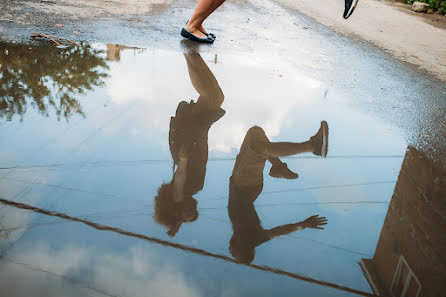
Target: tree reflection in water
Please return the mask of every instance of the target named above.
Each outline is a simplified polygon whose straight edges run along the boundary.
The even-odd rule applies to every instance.
[[[50,46],[36,45],[15,44],[0,42],[0,117],[11,121],[14,115],[19,115],[21,122],[30,105],[42,115],[48,117],[51,109],[55,111],[58,121],[63,117],[68,121],[73,114],[78,114],[85,117],[81,104],[76,98],[79,94],[83,94],[94,87],[103,85],[109,68],[106,62],[105,50],[95,48],[84,42],[79,46],[60,48]]]

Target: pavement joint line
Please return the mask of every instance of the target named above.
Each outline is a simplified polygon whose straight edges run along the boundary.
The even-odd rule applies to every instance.
[[[149,236],[106,225],[102,225],[94,222],[89,221],[62,213],[42,209],[37,207],[0,198],[0,203],[21,209],[24,209],[43,214],[49,216],[53,216],[81,223],[101,231],[108,231],[120,234],[125,236],[138,238],[147,241],[157,244],[204,256],[222,260],[227,262],[245,266],[258,270],[285,276],[311,283],[344,291],[357,294],[363,296],[372,297],[376,297],[376,295],[334,283],[318,280],[305,275],[290,272],[276,268],[263,265],[249,264],[240,263],[228,256],[214,253],[201,249]]]
[[[62,278],[63,279],[74,284],[78,284],[83,286],[80,287],[94,291],[97,293],[108,296],[115,297],[119,297],[119,295],[115,295],[105,291],[105,290],[95,288],[87,283],[81,281],[73,278],[68,277],[64,275],[58,274],[54,272],[25,263],[17,262],[8,257],[3,256],[2,259],[4,259],[11,263],[24,267],[26,269],[41,272],[46,273],[53,276]]]
[[[86,162],[68,163],[40,164],[23,165],[3,166],[0,167],[0,170],[20,169],[43,168],[59,167],[70,166],[89,166],[93,165],[104,166],[112,166],[116,164],[119,166],[119,163],[133,165],[133,163],[168,162],[172,162],[172,160],[166,159],[144,159],[140,160],[110,160]],[[337,155],[333,156],[328,156],[324,158],[313,156],[295,156],[285,157],[282,159],[350,159],[385,159],[400,158],[404,158],[404,155]],[[233,158],[209,158],[207,162],[220,161],[235,161],[235,157]],[[142,165],[141,163],[136,165]]]
[[[78,215],[79,218],[86,219],[94,217],[96,219],[107,220],[119,218],[124,218],[130,216],[134,217],[140,215],[153,216],[154,212],[147,213],[145,210],[141,210],[141,207],[136,209],[118,210],[100,212]],[[370,257],[370,255],[362,252],[356,251],[338,246],[332,244],[301,236],[290,235],[290,237],[297,239],[301,239],[314,242],[315,243],[329,247],[341,250],[360,255]],[[28,225],[18,226],[7,228],[2,229],[7,232],[23,229],[29,230],[32,228],[41,226],[57,224],[64,223],[68,223],[71,221],[65,221],[55,220],[55,221],[35,223]],[[227,220],[222,220],[206,214],[201,213],[200,216],[229,225]],[[220,209],[224,208],[198,208],[198,210]],[[144,207],[151,207],[154,205],[147,205]],[[112,214],[117,212],[121,212],[118,214]]]

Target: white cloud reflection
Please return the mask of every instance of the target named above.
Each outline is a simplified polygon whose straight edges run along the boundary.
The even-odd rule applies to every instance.
[[[29,296],[98,296],[102,295],[121,296],[198,297],[202,295],[198,288],[187,282],[183,274],[172,260],[165,259],[161,264],[156,264],[157,255],[152,254],[148,249],[137,246],[131,247],[127,253],[103,253],[90,249],[68,245],[57,249],[51,248],[45,243],[40,243],[29,247],[13,258],[13,262],[5,259],[0,267],[0,292],[8,292],[8,297]]]
[[[213,57],[208,55],[202,55],[213,73],[225,95],[225,100],[222,106],[227,112],[225,116],[214,124],[209,134],[209,150],[219,152],[228,152],[234,149],[238,149],[248,129],[255,124],[261,126],[270,137],[278,135],[285,121],[290,110],[297,104],[302,105],[304,101],[321,96],[320,83],[298,73],[289,65],[278,59],[266,57],[262,58],[246,56],[229,56],[219,57],[219,64],[213,64]],[[136,104],[137,107],[133,109],[131,118],[147,131],[157,129],[158,133],[166,134],[169,128],[170,117],[174,115],[178,103],[183,100],[188,101],[198,99],[198,93],[194,90],[189,77],[185,60],[182,53],[162,51],[147,51],[137,55],[130,51],[123,51],[121,55],[121,63],[112,64],[110,70],[110,79],[107,86],[107,91],[113,103],[120,105]]]

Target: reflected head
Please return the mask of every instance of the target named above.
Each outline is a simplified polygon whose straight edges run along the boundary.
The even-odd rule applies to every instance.
[[[192,196],[188,195],[183,196],[183,199],[179,201],[175,201],[173,187],[171,183],[167,184],[164,183],[158,190],[158,194],[154,199],[154,211],[155,209],[154,219],[157,223],[168,228],[168,232],[169,236],[175,236],[181,226],[182,223],[195,221],[198,217],[197,202]]]

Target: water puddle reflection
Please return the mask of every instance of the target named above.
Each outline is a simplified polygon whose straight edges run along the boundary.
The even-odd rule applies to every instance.
[[[306,75],[279,57],[256,55],[239,56],[186,53],[97,44],[61,49],[43,46],[1,43],[0,48],[0,131],[1,135],[0,150],[0,291],[12,296],[85,295],[136,296],[149,294],[156,296],[295,296],[344,296],[353,294],[368,296],[392,294],[398,296],[439,296],[444,290],[445,263],[442,258],[445,242],[441,230],[444,225],[446,182],[444,167],[407,143],[400,128],[358,108],[335,87]]]

